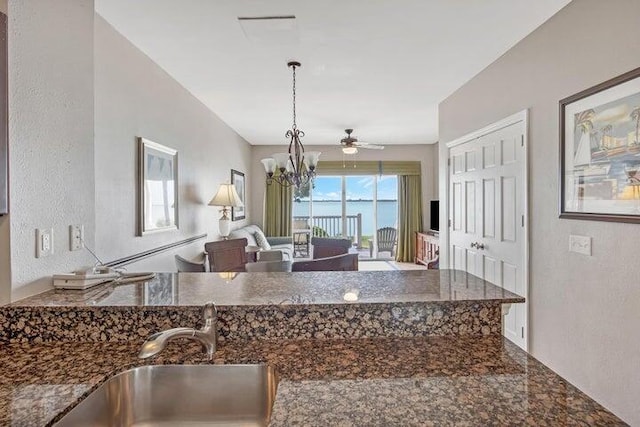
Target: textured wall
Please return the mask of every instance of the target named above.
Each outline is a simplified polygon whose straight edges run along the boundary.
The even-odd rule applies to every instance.
[[[230,169],[244,171],[247,178],[247,190],[250,184],[250,145],[149,58],[134,46],[97,14],[95,20],[95,162],[96,252],[104,260],[109,261],[199,234],[208,232],[210,240],[218,237],[218,208],[206,206],[222,182],[230,181]],[[179,230],[136,237],[136,205],[137,147],[136,136],[141,136],[178,150],[180,194],[179,209]],[[175,271],[174,251],[145,260],[129,268],[160,271]],[[187,257],[203,252],[203,241],[176,250]],[[248,214],[247,221],[235,222],[236,227],[248,222]]]
[[[69,252],[68,225],[73,224],[84,224],[87,241],[93,245],[94,222],[93,77],[93,33],[94,5],[92,0],[25,1],[13,0],[8,4],[9,28],[9,105],[11,225],[12,300],[51,286],[51,274],[74,269],[91,262],[86,251]],[[55,254],[47,258],[35,259],[35,229],[53,227]]]
[[[638,351],[640,296],[640,267],[636,258],[640,225],[587,221],[565,220],[558,219],[558,100],[640,66],[640,27],[638,23],[640,4],[637,0],[576,0],[565,8],[442,103],[439,110],[441,141],[446,142],[526,108],[530,108],[530,197],[531,253],[530,312],[530,351],[537,358],[631,424],[640,426],[640,409],[637,403],[640,395],[640,355]],[[593,256],[587,257],[568,252],[569,234],[593,236]],[[441,182],[445,183],[446,148],[441,143],[440,154]],[[445,189],[441,185],[441,198]]]
[[[8,215],[0,217],[0,305],[10,301],[11,287],[10,250],[10,221]],[[0,0],[0,12],[7,14],[7,0]]]
[[[325,161],[346,159],[347,163],[351,160],[359,161],[386,160],[421,161],[422,173],[423,206],[424,218],[424,229],[428,229],[429,219],[429,201],[437,198],[438,178],[437,157],[438,153],[437,144],[411,145],[387,145],[383,151],[362,149],[354,156],[344,156],[338,144],[334,145],[308,146],[304,148],[309,151],[318,151],[322,152],[320,159]],[[252,216],[257,224],[262,224],[263,218],[263,205],[265,186],[265,172],[260,160],[275,153],[287,151],[289,145],[283,144],[282,145],[258,146],[252,146],[252,172],[256,183],[252,188],[251,194],[252,206]]]

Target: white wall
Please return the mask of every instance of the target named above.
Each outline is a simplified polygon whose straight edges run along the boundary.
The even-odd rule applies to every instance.
[[[96,205],[96,253],[107,262],[203,233],[209,233],[210,240],[217,238],[219,213],[217,208],[206,206],[222,182],[230,181],[230,168],[246,172],[247,187],[251,186],[250,161],[250,145],[156,64],[133,45],[100,16],[96,14],[95,23],[95,153]],[[141,136],[178,150],[180,194],[179,230],[136,237],[136,136]],[[143,261],[131,269],[174,270],[173,251]],[[204,240],[176,250],[189,258],[204,250]],[[246,223],[251,216],[247,215],[247,221],[235,222],[235,227]]]
[[[68,225],[73,224],[84,224],[88,243],[93,244],[94,225],[93,76],[93,27],[94,7],[93,0],[58,0],[54,2],[46,0],[10,0],[8,5],[9,27],[9,133],[11,214],[10,219],[12,289],[12,300],[47,289],[51,284],[51,274],[76,268],[91,261],[86,251],[70,252],[68,248]],[[54,254],[47,258],[35,259],[35,228],[54,228]]]
[[[537,358],[632,425],[640,425],[640,354],[638,350],[640,323],[640,267],[637,256],[640,225],[558,219],[558,108],[558,100],[640,66],[640,27],[638,23],[640,4],[637,0],[576,0],[447,99],[440,106],[440,182],[445,183],[446,148],[444,143],[526,108],[530,108],[530,193],[531,257],[530,312],[530,351]],[[593,256],[589,257],[568,253],[569,233],[593,237]],[[443,199],[445,189],[442,185],[439,191]],[[442,217],[442,227],[447,219]]]
[[[304,147],[309,151],[318,151],[322,152],[320,159],[325,161],[340,160],[344,158],[347,162],[352,161],[371,161],[388,160],[421,161],[424,223],[424,229],[428,229],[429,219],[429,201],[437,198],[438,180],[437,155],[438,151],[437,144],[399,145],[387,145],[384,150],[368,150],[362,149],[354,156],[344,156],[339,146],[335,145],[314,145]],[[252,147],[252,160],[251,169],[255,184],[251,189],[251,212],[254,222],[262,226],[263,220],[263,206],[265,187],[265,172],[260,160],[275,153],[287,151],[288,145],[264,145]]]

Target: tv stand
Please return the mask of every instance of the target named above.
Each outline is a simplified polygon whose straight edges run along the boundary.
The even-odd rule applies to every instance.
[[[428,231],[430,232],[416,232],[416,251],[415,264],[422,264],[426,266],[430,269],[439,269],[439,239],[438,232]]]

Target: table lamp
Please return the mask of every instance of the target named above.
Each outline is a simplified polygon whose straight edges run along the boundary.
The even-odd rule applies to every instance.
[[[243,203],[238,194],[234,185],[226,183],[225,184],[221,184],[219,190],[213,198],[208,204],[210,206],[222,206],[222,216],[219,220],[219,233],[222,238],[226,240],[230,234],[231,228],[231,221],[228,215],[228,207],[242,207]]]

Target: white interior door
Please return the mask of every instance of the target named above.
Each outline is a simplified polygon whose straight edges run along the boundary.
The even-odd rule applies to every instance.
[[[526,202],[526,152],[525,145],[526,123],[524,119],[494,127],[486,133],[476,133],[468,140],[460,140],[449,149],[449,210],[450,214],[449,245],[450,268],[463,270],[520,295],[527,297]],[[503,319],[503,331],[505,336],[525,350],[527,346],[527,304],[513,304]]]

